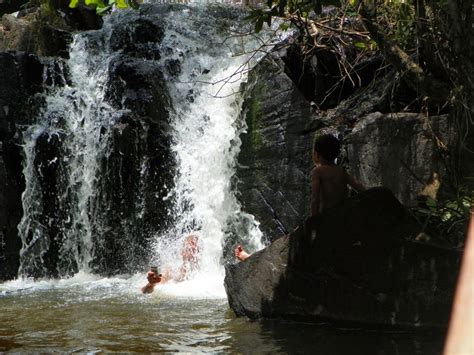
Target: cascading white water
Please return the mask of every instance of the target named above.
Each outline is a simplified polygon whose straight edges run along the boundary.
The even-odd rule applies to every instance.
[[[172,43],[174,48],[173,58],[182,62],[181,73],[171,86],[175,111],[173,115],[174,143],[173,150],[177,156],[178,173],[175,179],[175,190],[169,195],[174,197],[176,202],[175,210],[176,224],[164,237],[158,236],[156,246],[156,261],[164,267],[171,265],[176,271],[181,263],[180,251],[185,236],[190,233],[198,234],[201,246],[200,267],[188,283],[168,287],[169,292],[182,295],[186,294],[225,295],[223,285],[224,270],[223,265],[223,244],[227,241],[245,241],[251,252],[263,248],[262,235],[253,216],[242,212],[231,182],[235,173],[236,161],[241,142],[239,136],[245,130],[240,115],[242,106],[241,85],[245,80],[248,70],[263,56],[263,52],[258,52],[264,42],[271,48],[269,35],[254,36],[241,34],[246,31],[229,28],[219,33],[211,17],[206,25],[192,18],[195,8],[191,7],[174,16],[166,31],[165,43]],[[180,27],[182,23],[192,26],[184,34]],[[228,226],[238,221],[238,226]],[[232,228],[235,235],[229,235]],[[200,30],[193,27],[198,25]]]
[[[97,223],[91,213],[90,202],[95,197],[97,176],[101,157],[107,154],[110,144],[110,130],[113,111],[104,99],[105,85],[108,75],[109,54],[105,51],[91,53],[88,49],[88,41],[86,35],[76,34],[70,49],[70,58],[67,62],[70,84],[62,85],[67,81],[63,78],[59,86],[50,86],[43,112],[36,124],[30,126],[24,134],[24,152],[25,156],[24,171],[26,186],[22,199],[24,214],[18,228],[23,244],[21,255],[20,275],[32,273],[46,275],[43,257],[53,242],[50,236],[45,235],[45,221],[50,228],[52,223],[57,223],[59,243],[57,273],[62,275],[79,270],[88,270],[92,247],[92,222]],[[40,164],[58,164],[60,182],[50,182],[57,187],[57,220],[41,221],[40,215],[43,213],[42,196],[46,191],[41,191],[40,178],[41,169],[36,168],[38,138],[46,135],[50,144],[54,143],[51,137],[55,137],[58,153],[51,161],[40,162]]]
[[[216,296],[223,296],[223,243],[244,241],[254,251],[263,247],[261,234],[257,223],[252,216],[242,212],[232,184],[240,142],[239,135],[246,129],[240,117],[242,98],[239,92],[249,70],[271,46],[270,35],[248,35],[244,29],[230,26],[245,15],[239,10],[233,9],[233,15],[229,15],[226,8],[219,7],[211,8],[197,5],[189,7],[177,7],[162,21],[166,23],[165,36],[160,45],[161,63],[165,69],[170,60],[180,63],[180,75],[167,74],[167,84],[172,101],[171,119],[173,150],[178,165],[173,188],[166,197],[175,204],[170,216],[174,227],[156,237],[154,261],[178,270],[181,262],[180,252],[186,235],[193,232],[200,237],[200,266],[184,285],[171,284],[166,287],[174,294],[173,287],[179,287],[178,294]],[[57,274],[61,276],[80,271],[89,272],[89,263],[93,258],[94,243],[100,243],[97,225],[101,223],[100,217],[93,214],[98,210],[107,210],[106,206],[97,206],[98,182],[101,173],[100,160],[111,153],[111,132],[116,111],[105,101],[105,88],[108,78],[109,63],[113,55],[107,51],[112,26],[122,25],[119,21],[108,21],[98,37],[102,43],[89,44],[87,35],[75,35],[67,65],[70,83],[50,88],[44,111],[37,123],[26,130],[24,143],[26,188],[23,197],[24,216],[19,226],[22,242],[20,274],[48,274],[43,257],[53,242],[59,243]],[[60,180],[57,184],[58,213],[56,219],[47,221],[41,220],[44,207],[37,158],[37,141],[44,136],[57,138],[61,152],[51,161],[40,164],[57,164]],[[58,224],[58,241],[54,241],[45,233],[45,223]],[[144,160],[141,172],[147,169]],[[144,196],[136,196],[137,201]],[[136,211],[137,216],[144,211]],[[138,202],[134,208],[142,205]]]

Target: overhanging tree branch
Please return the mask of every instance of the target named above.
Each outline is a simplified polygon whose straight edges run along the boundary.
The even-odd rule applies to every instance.
[[[381,32],[377,24],[375,17],[367,6],[360,0],[358,2],[359,14],[364,24],[374,41],[376,41],[380,49],[388,62],[394,66],[398,70],[402,72],[405,82],[414,90],[424,96],[428,97],[430,101],[441,106],[446,101],[449,95],[449,85],[447,86],[445,82],[440,81],[434,77],[429,75],[405,52],[397,45]]]

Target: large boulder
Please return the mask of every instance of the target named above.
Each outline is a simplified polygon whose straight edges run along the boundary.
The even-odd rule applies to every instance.
[[[243,209],[256,217],[264,234],[272,239],[286,233],[301,222],[308,210],[309,202],[309,174],[312,166],[311,161],[312,132],[310,116],[310,105],[285,72],[285,66],[279,55],[272,54],[267,56],[251,71],[246,88],[243,115],[247,128],[245,133],[241,135],[242,145],[238,161],[239,196]]]
[[[448,148],[453,140],[454,129],[450,126],[448,116],[436,116],[428,117],[422,114],[404,113],[383,114],[376,112],[362,118],[346,138],[348,167],[351,174],[366,186],[377,186],[382,185],[391,189],[399,200],[405,204],[412,204],[420,194],[435,198],[440,185],[444,182],[449,164]]]
[[[405,237],[417,233],[417,226],[410,219],[405,210],[388,189],[374,188],[346,201],[338,207],[327,210],[317,218],[310,219],[290,234],[279,239],[242,262],[226,266],[225,286],[230,306],[237,315],[253,318],[267,317],[303,320],[313,322],[329,321],[347,324],[365,324],[369,326],[408,327],[442,327],[447,326],[460,258],[458,251],[411,241]]]

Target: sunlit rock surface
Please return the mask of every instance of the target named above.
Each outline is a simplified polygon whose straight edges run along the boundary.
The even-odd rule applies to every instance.
[[[72,36],[70,32],[64,29],[68,26],[54,26],[38,19],[41,17],[40,12],[32,12],[19,17],[15,14],[6,14],[1,17],[0,24],[0,51],[7,51],[11,50],[18,51],[24,51],[30,53],[34,53],[41,56],[53,56],[68,57],[68,47],[72,40]]]
[[[453,142],[454,130],[446,115],[429,117],[422,114],[406,113],[383,114],[376,112],[362,118],[346,138],[347,148],[347,157],[350,173],[366,186],[375,186],[382,185],[392,190],[397,198],[404,204],[412,204],[419,195],[429,196],[435,199],[439,188],[447,173],[447,167],[453,158],[447,155],[447,148]]]
[[[226,267],[225,284],[230,306],[237,315],[253,318],[272,317],[318,322],[323,321],[332,321],[345,324],[366,324],[370,326],[407,327],[443,327],[447,325],[460,257],[459,251],[409,241],[405,238],[417,230],[404,209],[389,190],[376,187],[348,200],[339,206],[326,211],[317,219],[309,220],[287,236],[280,238],[265,249],[254,254],[245,261]]]

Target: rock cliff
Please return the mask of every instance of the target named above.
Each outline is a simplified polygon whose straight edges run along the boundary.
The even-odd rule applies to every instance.
[[[336,107],[322,111],[315,109],[314,103],[308,101],[303,93],[292,79],[284,60],[288,61],[288,53],[282,50],[269,55],[254,68],[245,87],[245,99],[242,114],[248,129],[242,136],[242,149],[238,158],[239,168],[236,173],[239,180],[238,191],[244,210],[256,217],[265,236],[271,240],[285,234],[303,221],[309,214],[310,179],[309,175],[313,165],[311,151],[314,134],[320,130],[329,131],[339,136],[343,143],[343,151],[338,162],[367,187],[384,186],[390,189],[403,204],[414,205],[420,195],[435,196],[450,173],[446,170],[449,149],[455,137],[453,127],[447,115],[427,117],[423,114],[409,113],[384,113],[377,111],[384,107],[392,73],[376,80],[371,88],[355,93],[339,103]]]

